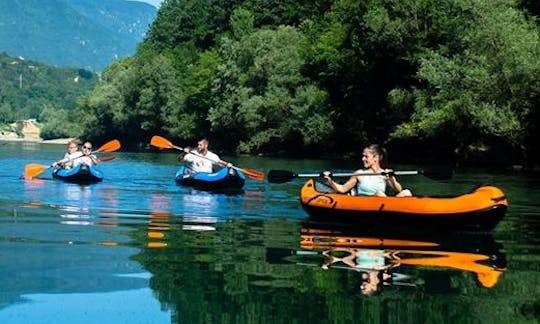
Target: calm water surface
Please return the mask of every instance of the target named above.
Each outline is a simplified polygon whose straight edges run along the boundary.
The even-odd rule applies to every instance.
[[[0,323],[411,323],[537,323],[540,313],[540,247],[540,176],[536,174],[458,170],[452,180],[436,181],[420,176],[402,176],[401,182],[419,194],[451,195],[468,191],[481,184],[495,185],[505,190],[511,205],[504,219],[493,232],[476,235],[466,233],[421,235],[409,233],[377,233],[365,228],[343,228],[310,222],[299,203],[298,193],[303,182],[301,178],[281,185],[247,180],[243,193],[234,195],[212,194],[178,186],[172,181],[177,165],[175,154],[166,152],[136,153],[115,152],[116,159],[99,165],[106,177],[102,183],[84,186],[53,180],[49,170],[30,182],[19,178],[27,163],[49,164],[63,155],[65,146],[15,142],[0,142],[0,274]],[[287,160],[243,157],[230,160],[237,166],[259,170],[282,169],[305,173],[327,170],[351,170],[356,168],[351,162]]]

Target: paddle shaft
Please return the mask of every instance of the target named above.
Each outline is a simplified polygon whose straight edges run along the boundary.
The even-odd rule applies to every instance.
[[[221,160],[217,162],[216,161],[199,154],[198,153],[197,151],[190,151],[189,153],[194,155],[208,160],[219,165],[229,167],[243,173],[250,178],[256,180],[262,181],[264,178],[264,173],[254,170],[237,167],[225,161]],[[176,148],[181,150],[185,152],[183,148],[178,147],[174,146]]]
[[[285,170],[270,170],[268,174],[268,180],[272,183],[282,183],[287,182],[299,177],[306,177],[310,178],[323,177],[327,175],[333,177],[369,176],[373,176],[380,175],[378,176],[405,175],[416,175],[420,174],[433,179],[443,180],[451,178],[453,173],[451,170],[441,171],[421,171],[417,170],[409,171],[398,171],[371,173],[356,172],[348,173],[332,173],[328,171],[320,173],[299,174]]]
[[[222,160],[218,161],[216,161],[198,153],[197,151],[192,151],[186,152],[184,148],[178,146],[172,145],[172,148],[182,151],[188,154],[192,154],[196,156],[207,160],[211,162],[219,165],[224,166],[228,163],[227,162]],[[238,168],[234,166],[230,166],[233,168],[238,170],[240,168]]]
[[[57,163],[64,163],[64,164],[75,160],[83,157],[86,156],[82,154],[78,156],[70,159],[68,157],[67,159],[65,158],[61,160],[56,162]],[[92,151],[89,155],[85,155],[88,157],[90,157],[96,153],[102,152],[98,150],[94,150],[96,151]],[[101,161],[101,160],[96,158],[96,161]],[[55,165],[51,165],[50,167],[54,166]]]
[[[356,175],[363,176],[390,175],[414,175],[421,174],[421,172],[419,171],[392,171],[394,172],[390,172],[368,173],[330,173],[329,175],[332,177],[343,177],[358,176]],[[316,174],[312,173],[313,174],[296,174],[296,177],[306,177],[310,178],[317,177],[324,177],[323,173]]]
[[[210,161],[217,164],[227,164],[227,162],[223,161],[224,160],[216,161],[198,153],[197,151],[191,151],[187,152],[186,153],[185,148],[178,146],[175,145],[171,142],[163,137],[157,135],[152,137],[151,141],[151,145],[161,148],[167,148],[174,149],[185,152],[185,153],[192,154],[196,156]]]

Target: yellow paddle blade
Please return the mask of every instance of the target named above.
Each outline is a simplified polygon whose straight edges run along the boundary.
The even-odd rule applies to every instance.
[[[152,137],[150,143],[151,145],[160,148],[166,148],[171,149],[176,147],[168,140],[163,137],[155,135],[155,136]]]
[[[116,140],[112,140],[104,144],[99,148],[94,152],[111,152],[116,151],[120,149],[121,145],[119,141],[115,139]]]
[[[38,164],[29,164],[25,166],[24,173],[24,178],[27,179],[31,179],[35,177],[43,172],[49,168],[49,166]]]
[[[252,179],[260,181],[264,180],[264,173],[256,170],[249,169],[239,168],[246,176]]]

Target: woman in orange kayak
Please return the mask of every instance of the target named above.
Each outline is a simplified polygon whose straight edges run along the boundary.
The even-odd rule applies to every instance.
[[[386,184],[390,185],[395,191],[398,197],[403,197],[412,196],[411,190],[403,189],[401,184],[397,180],[391,169],[388,169],[386,149],[377,144],[371,144],[363,150],[362,158],[364,169],[357,170],[354,175],[350,177],[348,181],[343,184],[336,183],[331,177],[331,173],[325,173],[324,176],[330,186],[336,191],[342,193],[346,193],[356,188],[356,195],[375,196],[386,196]]]

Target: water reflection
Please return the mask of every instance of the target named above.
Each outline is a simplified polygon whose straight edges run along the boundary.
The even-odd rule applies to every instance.
[[[175,215],[181,223],[165,233],[166,247],[161,249],[145,248],[133,257],[153,276],[150,285],[161,303],[172,310],[175,318],[190,322],[218,321],[224,317],[247,323],[254,315],[263,322],[284,322],[302,310],[309,310],[308,321],[325,318],[365,321],[369,321],[370,314],[357,314],[355,310],[363,307],[371,312],[377,312],[376,303],[398,303],[405,309],[415,303],[420,304],[436,295],[439,302],[430,314],[436,314],[443,310],[448,300],[452,300],[456,307],[467,308],[469,304],[457,301],[464,293],[473,296],[498,285],[506,269],[505,255],[501,252],[502,246],[494,241],[491,235],[474,236],[458,234],[442,237],[370,232],[323,227],[307,223],[293,223],[278,220],[264,221],[239,219],[225,220],[219,217]],[[277,314],[273,309],[287,309]],[[416,316],[424,313],[419,308]]]
[[[424,234],[388,233],[372,233],[364,231],[321,228],[313,228],[308,226],[301,229],[300,251],[296,251],[296,255],[305,255],[310,250],[321,258],[321,268],[325,270],[331,269],[350,270],[358,272],[360,279],[359,289],[362,294],[369,295],[379,292],[386,286],[424,287],[430,284],[427,280],[429,276],[423,277],[425,272],[440,269],[453,270],[472,273],[477,283],[484,288],[492,288],[497,284],[501,276],[506,270],[505,255],[501,252],[502,246],[494,241],[492,236],[486,233],[478,234],[471,233],[451,234],[436,237]],[[452,272],[443,272],[451,276]]]
[[[181,196],[182,203],[185,208],[190,211],[196,211],[201,214],[210,215],[215,214],[219,206],[218,200],[222,194],[216,194],[200,191],[195,191],[190,193],[185,194]]]
[[[63,220],[59,223],[66,225],[93,225],[90,214],[90,198],[92,194],[91,186],[69,185],[64,186],[64,196],[69,205],[59,206],[60,216]]]
[[[171,214],[166,211],[157,210],[150,212],[150,218],[148,224],[147,238],[148,238],[147,246],[150,248],[162,248],[167,246],[166,238],[166,234],[171,228]]]
[[[35,178],[30,180],[23,180],[23,196],[32,198],[29,204],[38,204],[46,197],[47,193],[45,192],[46,188],[46,180]]]
[[[538,287],[540,215],[538,207],[538,176],[487,174],[477,170],[459,174],[450,182],[431,182],[422,177],[402,179],[422,194],[452,194],[465,191],[479,183],[495,183],[505,189],[511,202],[508,212],[494,233],[496,241],[504,244],[509,269],[505,272],[505,256],[491,236],[477,238],[457,235],[449,238],[400,233],[377,233],[360,229],[339,229],[302,222],[308,217],[299,204],[300,181],[277,185],[249,180],[242,195],[211,194],[177,186],[167,172],[176,161],[173,154],[115,153],[120,164],[103,164],[108,180],[86,189],[44,177],[28,182],[17,178],[26,163],[49,163],[58,157],[59,148],[40,145],[39,154],[9,143],[0,153],[3,165],[0,212],[0,261],[2,296],[0,323],[13,322],[14,315],[36,314],[34,319],[19,322],[38,322],[73,323],[88,318],[87,322],[143,322],[139,311],[143,308],[150,322],[207,323],[283,323],[298,322],[352,323],[445,322],[466,323],[534,322],[538,315]],[[335,161],[280,161],[255,158],[251,167],[265,169],[293,169],[311,172],[335,167]],[[60,314],[71,312],[70,318],[43,319],[43,310]],[[377,292],[368,296],[362,294],[361,285],[369,280]],[[111,315],[110,321],[100,320],[105,313]],[[60,222],[78,220],[77,226]],[[172,315],[162,320],[161,312]],[[313,236],[312,245],[304,238]],[[78,218],[61,217],[70,214]]]

